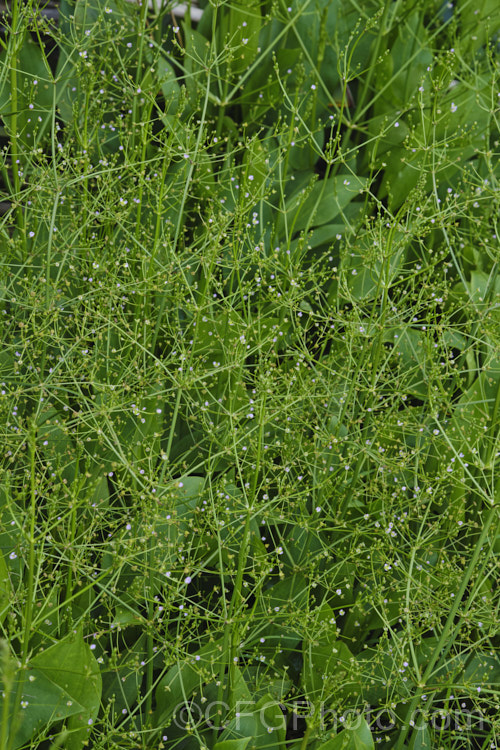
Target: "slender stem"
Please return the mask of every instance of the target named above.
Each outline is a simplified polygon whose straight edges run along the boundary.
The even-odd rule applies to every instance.
[[[459,590],[454,599],[454,603],[449,613],[437,645],[428,663],[425,671],[417,687],[416,693],[408,708],[395,750],[402,750],[405,744],[406,739],[411,729],[410,720],[420,702],[428,681],[440,656],[448,641],[448,638],[458,612],[462,604],[462,600],[477,563],[483,551],[483,547],[491,527],[499,511],[498,507],[491,507],[488,512],[482,531],[477,542],[470,562],[462,580]]]
[[[18,57],[17,53],[24,41],[25,31],[18,28],[20,20],[19,7],[20,0],[13,0],[12,13],[12,57],[10,67],[10,91],[11,131],[10,136],[11,156],[13,179],[13,198],[15,203],[16,209],[17,226],[25,244],[24,220],[24,216],[20,199],[20,191],[22,168],[22,155],[19,147],[18,132],[18,110],[19,106],[18,91]]]
[[[190,161],[190,165],[186,180],[182,198],[178,211],[178,216],[175,233],[172,245],[173,250],[176,251],[184,219],[184,211],[190,186],[197,161],[197,157],[204,135],[209,97],[210,77],[210,69],[207,76],[206,90],[202,113],[198,127],[198,134],[193,155]],[[165,292],[157,315],[157,319],[151,345],[151,350],[154,351],[159,334],[168,297]],[[184,275],[184,271],[181,267],[181,272],[186,283],[186,288],[191,288]]]
[[[154,645],[152,631],[154,611],[153,599],[152,598],[154,573],[152,548],[153,550],[153,542],[151,538],[148,541],[148,590],[146,594],[148,610],[147,658],[146,683],[146,692],[145,713],[146,723],[149,724],[149,720],[152,716],[152,704],[154,676]]]
[[[264,395],[261,404],[259,419],[259,434],[255,467],[249,493],[246,498],[247,508],[243,533],[238,559],[236,577],[228,613],[226,624],[219,676],[218,702],[222,702],[224,690],[224,678],[227,666],[229,666],[229,672],[226,690],[227,703],[232,709],[233,701],[233,691],[236,678],[236,667],[237,663],[236,654],[240,633],[238,623],[239,609],[241,605],[243,577],[247,561],[250,538],[250,527],[257,490],[263,442],[264,419],[266,404],[266,396]],[[214,729],[214,738],[216,738],[222,717],[217,717]],[[226,663],[229,658],[229,665]]]
[[[6,641],[0,642],[0,664],[3,687],[3,701],[0,731],[0,750],[5,750],[7,746],[9,722],[8,721],[10,705],[10,700],[12,689],[14,683],[16,671],[15,666],[12,662]]]
[[[307,748],[309,741],[310,736],[313,728],[311,723],[308,723],[300,746],[300,750],[307,750]]]
[[[146,677],[146,702],[145,706],[146,722],[152,714],[152,701],[154,677],[154,672],[153,657],[154,653],[153,648],[154,645],[151,631],[149,629],[147,639],[147,647],[148,657]],[[164,462],[159,480],[159,485],[163,482],[165,473],[169,463],[171,449],[179,411],[182,391],[180,387],[177,390],[176,400],[173,413],[171,420],[170,429],[166,451],[164,458]],[[149,592],[148,605],[148,619],[150,627],[152,626],[153,612],[152,592],[153,572],[153,565],[152,542],[150,539],[148,547]]]
[[[362,111],[364,103],[369,92],[372,80],[375,73],[378,68],[376,62],[380,52],[382,38],[385,34],[385,27],[388,13],[392,4],[392,0],[385,0],[385,3],[378,33],[371,59],[366,79],[359,95],[353,120],[356,122]]]
[[[133,152],[135,144],[136,134],[138,126],[138,110],[140,94],[140,84],[142,80],[142,72],[144,45],[144,41],[146,29],[148,6],[147,0],[139,0],[139,7],[141,8],[138,33],[139,41],[138,60],[135,81],[135,88],[133,105],[132,118],[131,151]]]
[[[24,676],[27,665],[33,613],[35,553],[35,525],[36,503],[36,481],[35,466],[36,444],[36,425],[33,418],[29,427],[28,436],[28,445],[30,464],[29,509],[28,556],[26,594],[25,611],[20,665],[9,737],[8,750],[12,750],[14,738],[16,731],[16,721],[19,711],[24,683]]]

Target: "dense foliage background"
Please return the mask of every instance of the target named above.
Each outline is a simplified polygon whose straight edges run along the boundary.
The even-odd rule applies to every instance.
[[[2,20],[0,85],[2,191],[0,309],[1,332],[0,583],[1,671],[0,748],[139,748],[313,750],[384,748],[493,748],[499,745],[499,452],[500,360],[499,356],[498,17],[494,0],[365,0],[223,0],[206,3],[197,27],[161,8],[110,0],[61,0],[58,24],[35,2],[11,1]]]

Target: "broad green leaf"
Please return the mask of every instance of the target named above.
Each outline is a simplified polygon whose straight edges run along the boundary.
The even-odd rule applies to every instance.
[[[233,50],[234,58],[231,64],[231,70],[236,74],[241,73],[249,67],[257,55],[259,43],[259,33],[262,25],[261,4],[260,0],[233,0],[228,8],[229,18],[226,39],[221,39],[219,49],[229,46]],[[224,29],[225,25],[223,21],[220,28]]]
[[[426,372],[428,365],[428,358],[426,338],[422,331],[418,331],[408,326],[404,327],[392,326],[384,334],[384,342],[392,345],[392,355],[395,360],[393,366],[395,372],[400,372],[407,392],[415,395],[426,396],[428,392],[428,383]]]
[[[449,472],[453,472],[456,464],[475,464],[488,463],[495,448],[495,443],[498,421],[498,411],[500,399],[500,365],[497,361],[493,361],[484,367],[468,390],[461,397],[456,405],[452,418],[446,426],[443,439],[440,441],[442,462],[446,462]]]
[[[181,79],[181,83],[185,83],[190,98],[196,99],[199,91],[204,91],[204,88],[207,84],[206,75],[203,71],[208,70],[208,66],[210,53],[210,42],[196,30],[189,27],[185,21],[183,23],[183,36],[185,48],[184,63],[185,77]]]
[[[122,60],[127,58],[127,44],[136,43],[136,32],[129,8],[121,8],[112,0],[74,0],[61,0],[59,6],[59,30],[62,34],[59,38],[57,65],[55,77],[56,82],[58,107],[62,118],[67,125],[76,117],[79,122],[86,110],[85,101],[86,94],[81,73],[82,67],[88,59],[96,59],[100,51],[105,49],[108,54],[109,38],[115,36],[114,42],[119,48]],[[100,138],[105,134],[98,133]],[[123,34],[126,29],[128,34]]]
[[[178,661],[159,682],[155,692],[156,704],[154,722],[156,726],[166,723],[172,716],[193,694],[198,687],[200,691],[205,683],[217,679],[224,638],[220,638],[216,641],[212,641],[206,644],[193,653]]]
[[[144,391],[142,398],[133,406],[136,427],[129,444],[132,449],[132,454],[141,467],[143,463],[145,468],[151,460],[156,460],[160,450],[160,441],[163,431],[163,420],[164,400],[163,389],[159,386],[153,386]]]
[[[418,149],[414,151],[403,148],[393,147],[391,151],[391,158],[386,165],[378,194],[379,198],[389,197],[389,206],[394,213],[404,202],[415,188],[421,176],[425,171],[425,154]]]
[[[80,750],[87,739],[90,732],[90,727],[97,715],[99,708],[102,689],[102,682],[99,667],[89,647],[84,640],[82,634],[79,632],[37,654],[31,661],[32,675],[42,674],[57,686],[61,686],[82,708],[69,719],[67,724],[70,734],[66,741],[68,750]]]
[[[318,534],[314,532],[310,529],[306,529],[297,525],[290,532],[286,539],[286,543],[285,547],[286,553],[283,557],[283,563],[290,571],[305,565],[310,561],[312,557],[318,554],[322,551],[322,541]]]
[[[240,189],[240,199],[243,198],[246,192],[250,193],[248,201],[252,203],[261,198],[269,172],[269,156],[267,150],[258,138],[253,138],[247,146],[244,155],[242,165],[242,175]]]
[[[314,614],[314,636],[303,638],[303,659],[302,684],[308,699],[313,702],[318,701],[328,701],[334,698],[337,687],[347,680],[350,667],[350,660],[354,658],[348,647],[341,641],[337,639],[336,623],[334,610],[324,601]]]
[[[264,750],[279,750],[283,745],[286,735],[286,722],[282,711],[279,705],[270,694],[266,694],[257,701],[248,698],[240,700],[236,705],[238,716],[231,720],[220,737],[222,742],[246,740],[249,735],[253,740],[252,746]]]
[[[462,55],[467,56],[473,55],[475,51],[482,47],[495,31],[498,31],[498,5],[497,0],[477,0],[473,3],[467,2],[467,0],[458,0],[456,4],[455,11],[459,19],[460,28],[461,32],[458,38],[459,47]]]
[[[344,642],[334,639],[333,634],[336,630],[336,626],[332,626],[332,633],[321,635],[314,639],[306,638],[303,643],[303,652],[304,666],[302,676],[302,683],[309,700],[314,701],[318,700],[325,701],[332,699],[335,694],[337,686],[347,680],[350,667],[350,659],[354,656]]]
[[[489,686],[497,691],[500,687],[500,663],[497,657],[491,653],[478,650],[471,660],[467,662],[463,675],[464,681],[470,686],[483,688]],[[492,612],[492,617],[494,620],[495,616]]]
[[[40,48],[29,34],[20,47],[17,64],[18,68],[17,82],[18,86],[17,97],[17,131],[20,147],[31,150],[37,144],[41,134],[45,132],[50,121],[53,103],[54,85],[49,67]],[[10,131],[12,119],[11,114],[11,97],[9,85],[4,85],[0,90],[0,111],[3,120]],[[0,55],[0,64],[5,64],[6,53],[2,51]]]
[[[491,110],[491,100],[490,81],[486,76],[477,74],[473,78],[458,83],[446,91],[442,97],[437,112],[438,117],[436,125],[432,120],[431,112],[426,113],[426,126],[428,139],[433,136],[439,141],[448,142],[448,147],[459,146],[480,147],[484,145],[484,134],[492,117]]]
[[[165,99],[167,106],[165,110],[165,114],[175,114],[179,105],[180,89],[176,74],[168,61],[161,55],[156,64],[157,66],[155,74]]]
[[[391,155],[390,162],[394,160],[392,156],[392,149],[396,154],[402,149],[398,148],[403,144],[410,131],[408,124],[401,118],[395,120],[393,106],[391,103],[389,112],[383,112],[382,114],[376,115],[371,119],[368,126],[368,130],[373,137],[377,138],[377,157],[384,155],[384,158],[390,158],[385,156],[386,152],[391,148]]]
[[[347,227],[341,223],[334,223],[315,228],[311,233],[307,239],[307,247],[314,248],[325,245],[330,245],[344,237],[346,232]]]
[[[62,471],[62,476],[69,482],[74,482],[78,468],[75,446],[60,412],[55,408],[51,407],[40,414],[37,423],[37,450],[43,457],[45,465],[54,471],[58,469]]]
[[[368,240],[359,242],[360,249],[348,253],[343,260],[343,267],[345,269],[347,289],[357,301],[366,301],[372,299],[377,295],[381,295],[383,288],[391,285],[400,271],[404,261],[408,242],[399,231],[395,236],[390,249],[390,256],[388,257],[388,248],[373,240],[373,245],[368,245]]]
[[[295,71],[301,57],[301,51],[297,49],[278,49],[275,53],[277,72],[275,71],[270,58],[266,62],[258,65],[246,81],[242,91],[238,94],[237,101],[241,106],[245,118],[260,121],[268,111],[274,109],[276,102],[282,98],[282,91],[277,75],[290,91],[294,90],[296,83],[296,76]],[[269,23],[265,29],[269,32],[274,23]]]
[[[424,94],[428,85],[428,68],[432,65],[433,59],[432,51],[427,46],[427,34],[423,24],[423,14],[419,12],[413,12],[407,19],[405,23],[397,25],[398,35],[390,50],[394,73],[390,80],[390,84],[385,91],[383,96],[376,101],[376,110],[380,112],[380,101],[384,99],[392,104],[392,111],[404,108],[409,100],[417,93],[420,86],[424,86]]]
[[[108,702],[112,701],[114,709],[117,715],[129,713],[137,698],[144,674],[145,669],[143,665],[146,659],[146,637],[144,632],[131,647],[123,651],[113,663],[113,667],[109,664],[103,668],[103,676],[102,705],[106,706]]]
[[[412,733],[412,737],[409,744],[409,750],[429,750],[433,747],[432,736],[428,725],[420,718],[414,728]]]
[[[90,649],[80,633],[73,634],[35,655],[30,661],[26,672],[22,673],[23,681],[21,703],[11,721],[11,727],[15,732],[13,748],[17,748],[34,738],[36,732],[62,718],[67,718],[67,728],[71,731],[66,741],[68,750],[80,750],[88,738],[91,726],[98,713],[102,688],[100,670]],[[18,673],[18,680],[22,676]]]
[[[247,737],[245,738],[229,740],[223,740],[215,744],[213,750],[245,750],[252,737]]]
[[[483,314],[488,314],[488,317],[500,320],[499,308],[500,306],[500,276],[498,273],[487,274],[486,272],[478,270],[472,270],[470,276],[470,281],[467,285],[470,293],[470,297],[474,303],[476,310]]]
[[[278,642],[285,647],[294,648],[300,638],[300,633],[286,625],[291,613],[295,610],[301,611],[307,606],[308,598],[308,589],[306,580],[302,574],[293,574],[266,589],[260,595],[256,609],[256,615],[259,613],[267,617],[267,622],[265,634],[266,638],[266,645],[272,647]],[[255,637],[262,635],[262,631],[255,632]]]
[[[272,698],[270,694],[265,694],[257,703],[255,707],[255,713],[257,720],[257,731],[255,739],[255,744],[257,748],[268,748],[268,750],[277,750],[282,747],[286,737],[286,725],[285,718],[279,704]]]
[[[125,626],[137,623],[137,618],[141,619],[137,611],[137,601],[142,596],[144,578],[146,574],[156,591],[161,591],[168,581],[172,568],[182,551],[183,546],[187,544],[193,556],[192,546],[203,545],[204,540],[200,538],[191,538],[187,533],[205,483],[205,477],[189,476],[177,480],[174,487],[159,487],[156,496],[156,506],[153,512],[137,515],[127,527],[123,539],[123,557],[128,560],[122,564],[119,581],[122,590],[121,601],[128,605],[123,609],[117,609],[121,624]],[[105,553],[102,560],[102,569],[110,569],[116,557]]]
[[[440,148],[442,144],[446,144],[447,159],[444,166],[439,167],[438,175],[440,184],[452,183],[459,171],[463,171],[465,162],[473,156],[476,150],[483,147],[492,116],[491,98],[487,76],[475,74],[460,82],[454,81],[453,85],[441,91],[434,111],[433,107],[424,108],[420,117],[412,122],[414,126],[413,136],[408,146],[392,148],[390,161],[383,155],[385,167],[379,195],[382,199],[389,194],[391,210],[395,210],[401,205],[422,177],[427,192],[433,189],[433,183],[431,175],[426,167],[430,146]]]
[[[49,636],[51,642],[57,638],[60,631],[61,622],[61,611],[59,608],[59,591],[58,587],[53,587],[45,596],[38,601],[33,624],[33,629],[36,631],[33,637],[32,646],[34,650],[37,648],[37,638],[45,647],[47,644],[47,636]]]
[[[280,140],[281,145],[289,152],[288,163],[288,173],[292,174],[297,171],[313,169],[318,160],[322,157],[325,139],[325,134],[323,130],[319,132],[314,132],[307,136],[299,142],[296,142],[290,147],[288,143],[289,138],[289,134],[285,134]]]
[[[354,198],[362,193],[368,184],[367,180],[348,173],[343,173],[325,180],[318,181],[309,189],[301,189],[292,195],[287,202],[285,216],[280,216],[277,225],[277,231],[279,235],[284,235],[285,229],[289,232],[298,232],[306,228],[317,227],[332,222]]]
[[[372,734],[364,716],[358,715],[355,720],[355,726],[351,727],[347,727],[339,734],[325,743],[320,745],[316,750],[374,750],[374,743]]]
[[[29,669],[24,680],[21,694],[20,705],[13,707],[12,702],[17,690],[20,677],[18,672],[10,693],[9,730],[13,733],[12,740],[12,746],[14,750],[25,745],[35,738],[38,732],[56,722],[70,717],[84,711],[84,706],[77,701],[71,691],[67,691],[59,684],[55,683],[42,671]],[[0,695],[0,711],[4,709],[5,695],[3,689]]]
[[[242,670],[242,674],[246,682],[247,689],[256,701],[267,694],[271,695],[273,700],[281,703],[290,690],[293,684],[292,680],[282,677],[276,678],[274,669],[271,665],[261,661],[258,666],[247,667]]]
[[[13,516],[14,508],[4,511],[0,517],[0,553],[2,556],[10,578],[12,587],[16,588],[21,579],[21,576],[24,564],[23,555],[23,536],[22,529],[23,517],[20,512]]]
[[[243,533],[244,527],[241,522],[242,514],[246,513],[245,497],[239,488],[230,483],[225,486],[224,512],[220,511],[219,516],[220,529],[218,530],[216,543],[224,565],[230,565],[230,555],[237,557],[243,540]],[[262,541],[257,519],[251,518],[250,525],[249,563],[257,559],[264,563],[267,557],[267,551]]]

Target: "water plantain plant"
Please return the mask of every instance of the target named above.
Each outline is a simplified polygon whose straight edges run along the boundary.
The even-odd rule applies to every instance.
[[[0,223],[0,425],[0,749],[167,748],[187,750],[369,750],[373,748],[493,748],[499,746],[499,519],[500,292],[498,230],[498,15],[493,0],[410,0],[220,0],[203,3],[200,22],[172,15],[172,4],[60,0],[58,24],[40,14],[37,2],[11,0],[3,17],[0,44],[1,187],[4,210]]]

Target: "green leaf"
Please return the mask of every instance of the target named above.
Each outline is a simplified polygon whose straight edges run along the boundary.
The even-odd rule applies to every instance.
[[[373,299],[375,295],[380,294],[385,284],[390,285],[401,269],[406,253],[407,241],[401,232],[396,232],[390,251],[391,256],[387,257],[388,247],[382,248],[379,243],[374,243],[370,246],[366,240],[357,243],[359,249],[348,253],[343,261],[343,267],[346,273],[346,284],[353,297],[359,301],[365,301]]]
[[[156,705],[154,724],[158,726],[167,722],[172,716],[192,695],[197,688],[201,689],[204,684],[212,679],[216,679],[224,641],[224,637],[215,641],[211,641],[175,664],[159,682],[155,693]]]
[[[242,108],[243,116],[247,119],[254,121],[260,121],[269,109],[273,109],[282,96],[281,87],[270,58],[255,68],[255,69],[246,81],[243,90],[238,96],[237,100]],[[282,79],[286,77],[287,90],[294,89],[296,76],[287,73],[288,69],[294,71],[300,60],[301,54],[300,49],[277,49],[274,57],[277,68],[278,74]],[[267,25],[267,32],[272,28],[273,23]]]
[[[16,707],[16,714],[13,713],[12,698],[16,694],[20,678],[19,673],[11,689],[10,698],[11,703],[10,708],[9,724],[10,732],[13,732],[12,745],[13,750],[24,745],[34,738],[39,731],[62,719],[66,719],[84,710],[83,706],[76,700],[74,695],[53,681],[41,671],[29,669],[23,682],[20,705]],[[4,709],[3,703],[6,697],[2,694],[0,698],[0,711]]]
[[[446,428],[446,436],[442,442],[441,460],[449,465],[451,474],[454,468],[453,464],[459,463],[465,466],[466,464],[487,463],[494,449],[497,429],[497,418],[500,399],[500,363],[493,361],[485,366],[468,390],[464,392],[456,405],[453,416]]]
[[[55,79],[56,80],[58,109],[63,120],[67,124],[73,121],[75,114],[78,123],[85,112],[85,91],[81,69],[82,62],[89,58],[96,59],[105,49],[105,54],[109,55],[110,38],[113,38],[113,45],[118,47],[122,63],[127,60],[128,44],[136,43],[136,29],[131,7],[120,7],[112,0],[59,0],[59,46]],[[99,139],[103,137],[99,130]]]
[[[195,99],[199,90],[202,91],[207,84],[205,70],[209,70],[210,42],[197,31],[189,27],[184,20],[183,25],[183,35],[185,48],[184,63],[185,76],[183,81],[188,91],[190,99]]]
[[[281,235],[292,232],[298,232],[306,228],[317,227],[332,222],[337,216],[342,215],[343,209],[366,188],[369,180],[347,173],[343,173],[325,180],[318,181],[310,188],[301,188],[287,200],[285,215],[280,216],[277,223],[277,232]]]
[[[255,707],[255,714],[257,718],[257,732],[255,738],[255,746],[258,748],[266,748],[270,750],[281,747],[285,741],[286,735],[286,724],[284,715],[278,703],[274,700],[270,694],[265,694],[257,703]]]
[[[249,67],[257,55],[259,43],[259,33],[262,25],[261,6],[260,0],[234,0],[229,7],[228,40],[221,39],[222,45],[221,50],[228,43],[233,50],[234,58],[231,64],[231,70],[236,74],[241,73]],[[224,23],[220,25],[224,30]]]
[[[80,750],[88,738],[91,726],[99,710],[102,686],[99,668],[90,648],[84,642],[82,633],[78,632],[40,652],[32,658],[26,671],[18,672],[18,680],[23,679],[21,702],[21,707],[15,707],[17,716],[11,718],[10,727],[15,733],[13,741],[13,748],[17,748],[34,738],[38,731],[56,721],[67,717],[67,727],[70,731],[65,747],[69,750]]]
[[[45,131],[50,120],[52,111],[54,83],[44,55],[36,42],[29,35],[24,41],[19,51],[17,85],[17,129],[19,144],[28,149],[32,149],[37,139],[37,134]],[[12,119],[11,114],[11,94],[8,86],[2,86],[0,90],[0,112],[3,120],[10,131]],[[6,53],[0,52],[0,64],[5,64]]]
[[[78,632],[69,636],[66,640],[60,642],[38,654],[31,660],[30,666],[34,670],[33,674],[42,674],[53,683],[67,691],[82,708],[69,719],[67,726],[71,732],[66,741],[67,750],[79,750],[88,738],[90,727],[97,715],[99,708],[102,689],[102,681],[99,667],[89,647],[84,641],[82,633]]]
[[[386,102],[384,109],[389,111],[394,115],[394,110],[406,107],[408,102],[415,94],[423,82],[425,92],[428,67],[433,63],[433,54],[427,46],[427,35],[423,23],[423,14],[419,12],[413,12],[408,18],[405,24],[397,24],[398,34],[390,53],[392,59],[394,74],[390,80],[390,86],[385,90],[384,95]],[[380,112],[380,102],[384,101],[381,96],[376,102],[376,110]]]
[[[258,138],[253,138],[248,144],[244,154],[242,165],[242,174],[240,194],[240,201],[246,192],[250,193],[249,198],[247,202],[253,203],[261,198],[267,177],[269,173],[269,155],[267,150]]]
[[[311,233],[307,240],[307,247],[314,248],[325,245],[330,245],[344,237],[347,227],[341,223],[336,223],[334,224],[328,224],[314,229]]]
[[[290,619],[290,612],[301,611],[307,607],[308,597],[308,587],[305,577],[301,574],[293,574],[266,589],[261,593],[256,607],[255,616],[256,621],[261,620],[264,615],[267,619],[265,634],[267,647],[273,649],[278,644],[283,648],[295,648],[301,638],[301,632],[287,625]],[[249,637],[249,641],[257,640],[264,633],[260,627]]]
[[[355,718],[356,723],[356,727],[347,727],[339,734],[318,747],[317,750],[374,750],[374,741],[369,727],[363,716],[360,715]]]
[[[221,736],[221,742],[246,740],[248,736],[252,736],[253,742],[252,747],[272,750],[280,748],[285,741],[286,733],[286,721],[279,705],[270,694],[266,694],[256,702],[247,698],[240,699],[240,705],[236,704],[239,715],[230,721]]]
[[[146,637],[143,633],[132,646],[119,655],[112,667],[109,665],[103,669],[103,682],[102,703],[104,707],[111,700],[115,714],[120,715],[125,712],[129,713],[137,698],[143,678],[145,667],[140,666],[146,659]]]
[[[158,456],[160,448],[160,438],[162,434],[163,422],[163,408],[164,404],[163,389],[159,386],[154,386],[145,390],[142,400],[138,402],[134,412],[136,427],[130,443],[134,457],[139,462],[146,461],[154,459]]]
[[[346,680],[348,676],[350,661],[354,656],[347,646],[336,638],[336,627],[334,613],[329,604],[323,603],[316,613],[316,628],[318,635],[313,638],[308,637],[303,640],[303,657],[304,663],[302,675],[302,684],[309,700],[314,701],[320,700],[325,701],[330,700],[335,694],[338,685]]]
[[[433,747],[432,738],[428,725],[420,718],[416,726],[414,727],[411,740],[409,744],[409,750],[429,750]]]
[[[126,626],[137,623],[141,618],[136,611],[137,607],[136,602],[143,577],[147,573],[156,591],[161,591],[168,580],[165,576],[179,556],[179,546],[183,543],[205,482],[204,477],[188,476],[176,481],[175,487],[159,487],[157,493],[157,505],[154,512],[144,515],[137,515],[124,536],[123,557],[129,556],[129,560],[121,565],[119,584],[122,590],[121,601],[128,605],[123,609],[117,608],[117,623]],[[102,561],[103,570],[113,565],[113,556],[105,554]],[[132,540],[134,540],[134,553],[131,560],[128,551]]]
[[[61,413],[55,408],[52,407],[40,413],[37,423],[37,449],[43,457],[44,462],[48,468],[53,466],[53,470],[60,469],[63,477],[70,483],[76,479],[77,465],[74,442],[69,435]]]
[[[224,740],[219,742],[215,744],[213,750],[245,750],[248,744],[252,738],[250,736],[245,738],[236,739],[230,740]]]
[[[455,11],[459,17],[461,32],[457,39],[462,56],[471,56],[477,50],[485,44],[489,36],[496,30],[498,31],[498,5],[497,0],[477,0],[473,3],[467,2],[467,0],[457,0]]]

